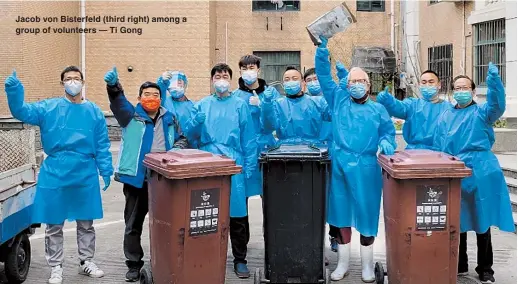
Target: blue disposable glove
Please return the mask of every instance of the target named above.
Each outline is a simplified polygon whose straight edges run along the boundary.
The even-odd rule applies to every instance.
[[[20,82],[17,76],[16,70],[13,70],[13,72],[11,76],[7,77],[6,81],[5,82],[5,88],[9,88],[17,86]]]
[[[111,182],[111,178],[108,176],[104,176],[106,177],[102,177],[105,185],[103,189],[103,191],[106,191],[108,187],[109,187]]]
[[[197,123],[198,124],[200,124],[204,122],[206,118],[206,114],[202,112],[197,112],[194,119]]]
[[[115,66],[113,69],[107,72],[104,77],[104,81],[106,82],[108,86],[114,86],[117,84],[118,80],[118,74]]]
[[[327,48],[328,39],[327,38],[323,36],[319,36],[320,41],[321,39],[321,44],[317,47],[322,48]]]
[[[347,77],[349,72],[348,71],[345,67],[341,62],[337,61],[336,63],[337,77],[340,79],[345,78]]]
[[[389,102],[391,96],[392,96],[389,92],[389,88],[387,85],[383,91],[378,93],[376,99],[377,102],[381,104],[383,104]]]
[[[386,140],[382,140],[380,143],[381,153],[387,155],[394,155],[395,151],[393,145]]]
[[[265,102],[270,103],[272,100],[274,95],[274,91],[273,93],[272,88],[267,88],[263,93],[263,99]]]
[[[486,79],[486,83],[488,86],[489,87],[493,87],[500,79],[500,77],[498,67],[491,62],[490,61],[488,68],[487,76]]]

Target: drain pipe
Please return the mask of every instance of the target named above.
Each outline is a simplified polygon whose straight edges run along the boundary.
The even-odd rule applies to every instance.
[[[465,30],[466,16],[466,10],[465,3],[466,2],[462,1],[463,8],[462,29],[462,41],[463,39],[462,46],[462,60],[461,73],[464,75],[466,75],[466,69],[465,71],[466,65],[466,53],[467,55],[466,48],[466,34]]]
[[[228,20],[225,24],[225,63],[228,64]]]
[[[394,37],[394,33],[395,19],[394,15],[395,5],[394,0],[391,0],[391,4],[390,21],[390,25],[391,43],[391,48],[393,52],[394,50],[395,43]]]
[[[84,33],[81,33],[81,71],[86,78],[86,33],[82,32]],[[85,5],[85,1],[87,0],[81,0],[80,5],[80,11],[82,19],[86,16]],[[86,84],[83,84],[82,96],[84,100],[85,98],[86,100]],[[81,25],[81,27],[84,31],[86,26],[86,22],[82,20]]]

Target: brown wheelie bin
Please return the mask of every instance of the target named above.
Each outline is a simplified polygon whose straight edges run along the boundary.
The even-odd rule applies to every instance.
[[[380,155],[377,160],[383,169],[383,203],[386,239],[387,265],[387,274],[380,263],[376,263],[375,269],[376,283],[384,283],[384,276],[388,274],[389,284],[455,284],[457,279],[458,252],[460,228],[460,198],[461,194],[460,179],[471,175],[471,171],[457,158],[444,153],[427,150],[407,150],[391,156]]]
[[[142,269],[140,283],[150,284],[152,283],[163,284],[167,283],[186,284],[204,283],[209,284],[223,284],[225,281],[229,220],[230,190],[231,176],[241,172],[241,167],[236,165],[232,159],[193,149],[186,149],[164,153],[151,153],[146,155],[144,163],[148,169],[149,193],[149,221],[151,253],[151,267],[146,266]]]

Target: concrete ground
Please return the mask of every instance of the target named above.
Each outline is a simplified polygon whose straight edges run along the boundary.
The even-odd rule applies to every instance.
[[[98,279],[88,278],[77,274],[77,251],[75,227],[75,223],[66,223],[65,230],[65,250],[64,283],[76,284],[85,283],[107,283],[111,284],[124,283],[124,275],[126,270],[122,248],[122,240],[124,229],[123,213],[124,201],[121,184],[113,181],[111,186],[103,195],[105,218],[95,222],[97,235],[97,249],[95,260],[99,267],[105,271],[105,277]],[[499,284],[517,284],[517,236],[512,233],[501,232],[494,228],[492,237],[493,241],[495,278]],[[252,272],[258,267],[263,267],[264,249],[262,234],[262,220],[261,199],[250,199],[250,214],[251,240],[249,246],[249,267]],[[50,271],[46,263],[44,255],[44,235],[42,229],[38,229],[35,235],[31,236],[32,252],[32,263],[27,283],[32,284],[47,283]],[[353,238],[350,275],[343,280],[335,283],[362,283],[360,277],[359,234],[355,232]],[[475,280],[476,254],[476,240],[474,234],[468,234],[468,246],[470,265],[470,277],[459,279],[458,283],[480,283]],[[385,264],[385,240],[383,218],[380,218],[380,225],[379,236],[375,243],[375,261],[380,261]],[[253,278],[242,280],[237,279],[232,271],[232,257],[229,249],[227,264],[227,279],[225,283],[253,283]],[[336,264],[336,254],[329,250],[329,244],[326,239],[326,253],[329,257],[331,262],[329,266],[332,272]],[[149,259],[149,245],[148,232],[146,231],[143,236],[142,240],[146,254],[145,261]],[[0,283],[6,283],[4,277],[0,274]],[[114,153],[118,150],[114,144]],[[0,265],[0,271],[4,268]],[[148,223],[146,219],[146,228]]]

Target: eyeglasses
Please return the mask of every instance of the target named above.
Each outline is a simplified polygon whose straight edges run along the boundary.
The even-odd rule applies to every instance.
[[[76,83],[83,83],[83,80],[79,78],[65,78],[63,81],[63,83],[67,83],[73,81]]]
[[[454,91],[471,91],[471,88],[466,86],[467,87],[456,87],[455,86]]]
[[[352,84],[361,83],[366,84],[369,82],[365,79],[357,79],[353,80],[349,80],[349,83]]]

